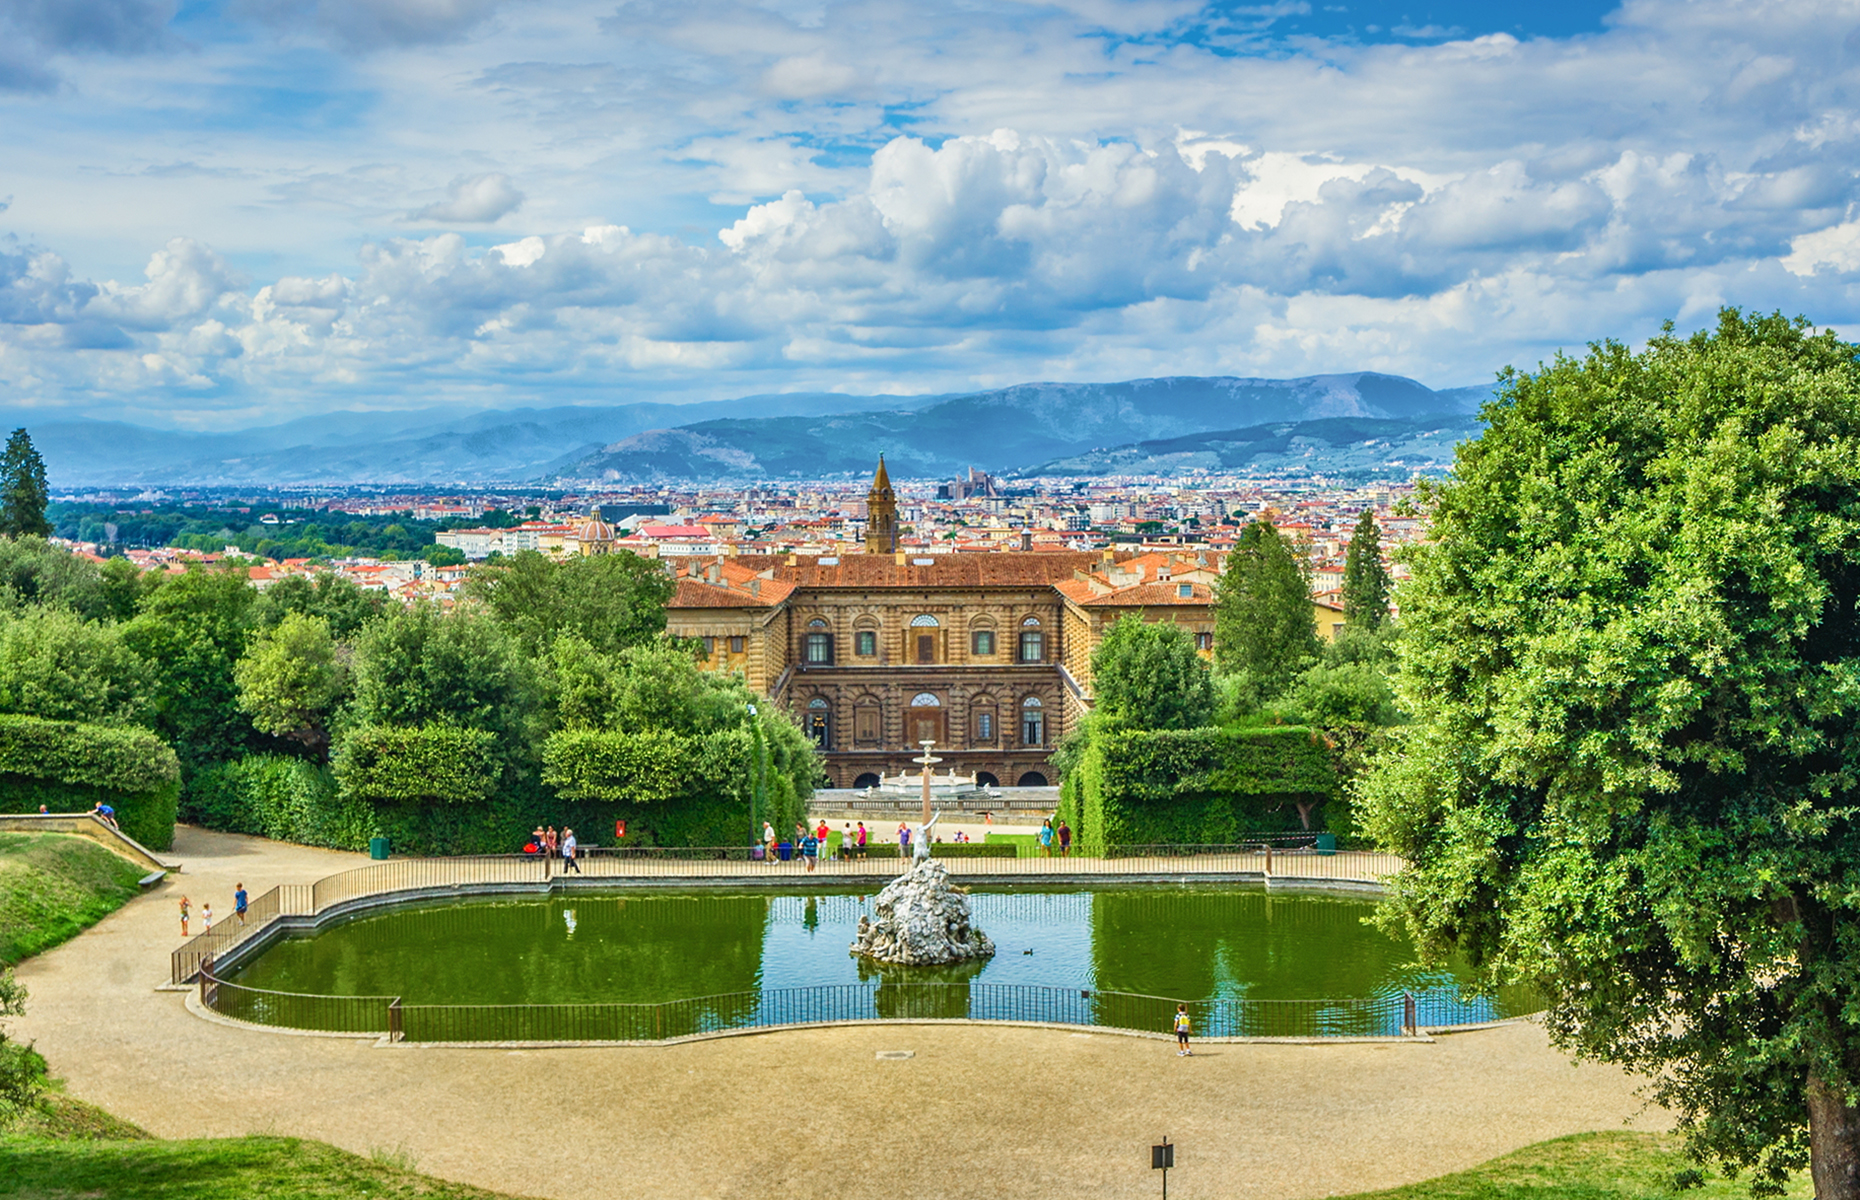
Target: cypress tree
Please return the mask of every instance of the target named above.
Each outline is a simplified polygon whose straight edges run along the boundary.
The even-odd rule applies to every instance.
[[[1247,675],[1259,700],[1271,700],[1282,694],[1320,653],[1307,564],[1269,522],[1259,521],[1245,529],[1227,563],[1216,597],[1216,666],[1222,673]]]
[[[1368,630],[1378,629],[1387,619],[1390,580],[1381,560],[1379,529],[1371,510],[1365,510],[1356,525],[1346,554],[1343,588],[1343,597],[1347,625]]]
[[[12,433],[0,458],[0,535],[48,537],[53,530],[46,517],[48,493],[43,462],[25,429],[20,427]]]

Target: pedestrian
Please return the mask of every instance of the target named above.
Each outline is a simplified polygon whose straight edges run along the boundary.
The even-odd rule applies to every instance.
[[[801,842],[801,849],[806,868],[810,872],[815,869],[820,843],[819,839],[812,833],[808,832]]]
[[[563,834],[562,853],[563,864],[565,872],[581,873],[577,861],[578,841],[572,828],[564,827]]]
[[[1061,820],[1058,829],[1058,839],[1061,857],[1069,856],[1069,849],[1072,838],[1072,832],[1067,823]]]
[[[556,856],[559,848],[559,836],[555,828],[551,825],[546,828],[545,835],[545,853],[552,858]]]
[[[1189,1042],[1191,1031],[1191,1022],[1185,1004],[1179,1004],[1174,1019],[1174,1029],[1178,1042],[1178,1056],[1192,1056],[1192,1052],[1189,1047]]]
[[[201,917],[203,926],[203,935],[211,933],[212,927],[212,911],[210,902],[205,902],[202,906],[202,913]]]
[[[856,851],[858,858],[864,859],[866,855],[868,832],[862,821],[859,821],[855,835],[856,841]]]
[[[855,836],[851,824],[847,823],[843,829],[840,856],[842,860],[850,861],[854,857],[855,849]]]
[[[98,800],[90,814],[104,822],[114,829],[119,828],[113,807]]]
[[[183,895],[179,901],[181,933],[184,938],[189,937],[189,924],[191,903],[187,896]]]
[[[816,830],[816,836],[824,847],[829,838],[830,830],[828,823],[822,817]]]
[[[911,836],[908,824],[901,822],[898,828],[898,834],[901,858],[909,858]]]
[[[1052,853],[1052,846],[1054,835],[1051,819],[1043,820],[1038,836],[1039,843],[1045,856],[1050,857]]]
[[[248,894],[241,881],[235,884],[234,902],[236,919],[242,927],[246,922],[248,906]]]
[[[530,836],[532,842],[537,848],[538,852],[546,852],[546,837],[544,827],[539,823]]]
[[[38,811],[40,815],[49,815],[48,808],[46,804],[41,804]]]
[[[776,862],[777,854],[777,835],[771,823],[765,820],[763,825],[762,838],[764,849],[764,859],[768,862]]]

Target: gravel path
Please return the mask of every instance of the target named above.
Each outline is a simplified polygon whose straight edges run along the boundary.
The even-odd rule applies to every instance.
[[[1182,1060],[1171,1043],[1111,1035],[993,1027],[893,1026],[790,1031],[660,1048],[530,1050],[378,1049],[365,1042],[281,1035],[217,1026],[188,1014],[179,993],[157,991],[180,935],[174,913],[181,892],[228,915],[236,879],[256,895],[277,883],[304,882],[365,862],[364,857],[183,828],[174,847],[187,872],[115,913],[87,934],[19,968],[33,998],[18,1032],[35,1040],[73,1093],[168,1138],[274,1132],[323,1139],[354,1151],[408,1150],[424,1172],[514,1193],[567,1200],[643,1197],[1132,1197],[1156,1188],[1145,1148],[1165,1134],[1180,1146],[1169,1189],[1177,1197],[1298,1198],[1386,1187],[1463,1168],[1545,1137],[1606,1128],[1668,1128],[1666,1113],[1642,1110],[1629,1079],[1609,1067],[1571,1065],[1528,1023],[1447,1037],[1431,1045],[1211,1045]],[[914,1051],[902,1062],[875,1058],[885,1050]]]

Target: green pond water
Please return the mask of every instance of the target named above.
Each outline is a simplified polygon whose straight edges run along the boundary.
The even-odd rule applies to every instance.
[[[1418,997],[1423,1025],[1479,1021],[1529,1009],[1519,997],[1463,998],[1459,972],[1417,970],[1408,944],[1365,924],[1372,901],[1229,886],[1104,890],[977,890],[971,897],[974,922],[996,942],[996,957],[958,969],[874,967],[847,954],[860,917],[870,912],[871,893],[585,893],[541,899],[480,899],[392,909],[275,944],[231,978],[246,987],[337,996],[399,996],[406,1005],[644,1005],[717,996],[680,1021],[693,1029],[868,1015],[985,1016],[1129,1024],[1106,1008],[1113,992],[1196,1002],[1200,1026],[1231,1024],[1230,1032],[1268,1032],[1265,1015],[1302,1024],[1282,1032],[1392,1032],[1404,993]],[[1269,1003],[1319,1000],[1347,1003],[1319,1006]]]

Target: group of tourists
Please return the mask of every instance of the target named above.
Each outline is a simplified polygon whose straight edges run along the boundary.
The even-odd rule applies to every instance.
[[[532,832],[530,842],[524,846],[524,854],[541,855],[549,859],[561,859],[563,872],[581,873],[578,863],[580,845],[572,828],[564,826],[559,835],[553,826],[539,826]]]
[[[1055,830],[1053,819],[1048,818],[1043,822],[1037,838],[1044,855],[1051,857],[1056,842],[1062,858],[1068,856],[1072,837],[1072,831],[1062,819]]]
[[[233,912],[239,927],[246,924],[249,906],[249,895],[242,882],[236,882],[233,897]],[[185,938],[190,936],[190,921],[192,914],[192,904],[190,898],[184,894],[179,898],[179,908],[181,935]],[[210,901],[201,904],[200,921],[202,934],[211,933],[213,925],[213,911]]]

